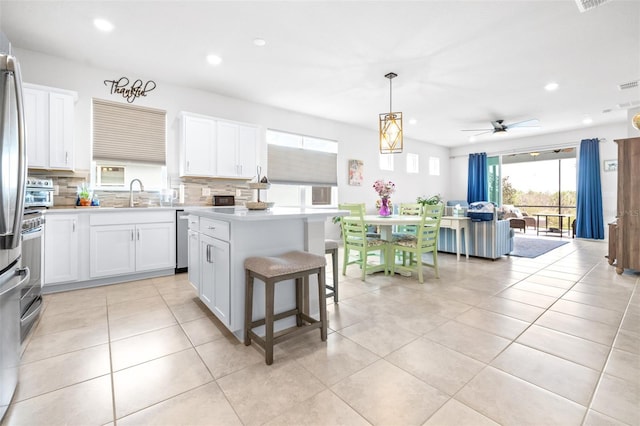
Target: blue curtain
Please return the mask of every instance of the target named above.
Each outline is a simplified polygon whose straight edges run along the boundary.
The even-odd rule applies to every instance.
[[[468,203],[480,201],[489,201],[488,186],[488,174],[487,157],[486,153],[477,153],[475,154],[470,154],[468,164],[468,184],[467,199]]]
[[[578,172],[577,193],[576,236],[581,238],[600,239],[604,239],[604,226],[600,172],[599,143],[598,139],[586,139],[581,141],[580,147]]]

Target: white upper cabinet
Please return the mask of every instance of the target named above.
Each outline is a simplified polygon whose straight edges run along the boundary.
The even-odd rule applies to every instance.
[[[255,127],[222,121],[218,121],[218,128],[217,161],[217,175],[222,177],[243,178],[250,179],[255,175],[257,162],[257,130]]]
[[[215,152],[217,135],[216,130],[217,124],[215,120],[206,117],[184,114],[182,115],[181,144],[181,163],[180,172],[181,176],[215,176]]]
[[[27,143],[28,167],[53,170],[74,170],[74,102],[78,95],[74,92],[41,86],[25,84],[23,89]]]
[[[258,129],[254,126],[187,113],[182,113],[182,121],[181,176],[198,176],[227,178],[250,179],[256,174],[258,147]]]

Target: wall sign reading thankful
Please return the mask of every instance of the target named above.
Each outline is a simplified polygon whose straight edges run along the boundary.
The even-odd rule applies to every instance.
[[[111,86],[110,90],[111,94],[121,94],[129,103],[133,103],[135,99],[142,96],[146,96],[146,94],[156,88],[156,83],[150,80],[145,83],[139,79],[135,80],[129,87],[129,79],[125,77],[122,77],[117,80],[104,80],[104,84],[107,86]]]

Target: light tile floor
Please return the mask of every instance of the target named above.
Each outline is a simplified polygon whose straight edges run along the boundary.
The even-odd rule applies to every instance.
[[[618,276],[605,259],[606,243],[575,240],[537,259],[505,258],[495,261],[474,258],[457,262],[454,255],[440,254],[440,280],[428,268],[422,285],[414,278],[376,274],[361,283],[357,266],[350,266],[346,277],[340,277],[340,304],[329,303],[330,334],[325,344],[315,332],[276,346],[274,365],[266,367],[261,350],[238,343],[202,306],[184,274],[47,296],[41,321],[25,344],[18,389],[3,425],[175,425],[301,425],[640,425],[640,297],[637,292],[640,275],[628,272]]]

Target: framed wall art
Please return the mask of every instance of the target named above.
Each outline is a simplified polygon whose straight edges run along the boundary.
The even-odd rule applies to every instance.
[[[603,165],[605,166],[603,167],[605,172],[616,171],[617,171],[618,163],[618,161],[616,160],[604,160]]]
[[[363,162],[360,160],[348,160],[348,184],[354,186],[362,186],[363,178]]]

